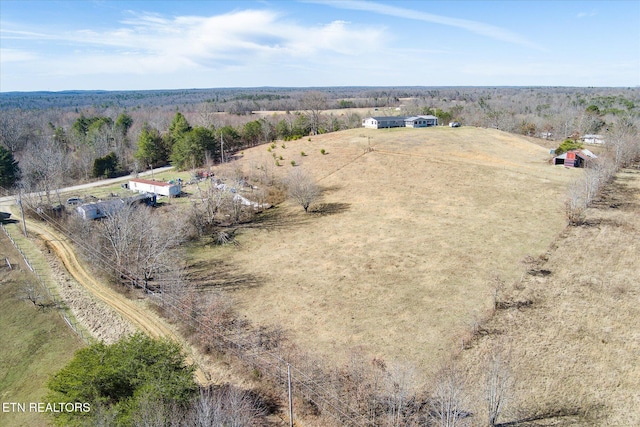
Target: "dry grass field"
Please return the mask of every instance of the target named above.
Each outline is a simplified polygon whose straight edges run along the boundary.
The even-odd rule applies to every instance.
[[[272,151],[284,157],[279,168],[265,145],[244,152],[232,167],[243,169],[245,175],[256,174],[260,165],[283,177],[292,170],[291,161],[313,174],[324,190],[321,202],[306,215],[301,207],[288,203],[270,210],[260,222],[240,229],[237,246],[191,248],[191,274],[206,284],[226,289],[235,297],[242,313],[257,324],[281,325],[297,343],[337,363],[354,351],[370,356],[410,363],[428,376],[456,351],[474,323],[491,311],[496,277],[508,282],[521,278],[525,256],[542,254],[565,227],[563,200],[567,185],[582,172],[548,165],[549,150],[520,137],[487,128],[440,128],[379,130],[355,129],[288,142]]]
[[[531,420],[518,425],[640,426],[640,299],[640,169],[624,169],[594,208],[588,210],[585,226],[568,228],[532,266],[532,270],[540,272],[508,285],[505,297],[512,308],[498,311],[483,328],[491,333],[480,337],[471,349],[462,352],[460,360],[473,377],[480,378],[484,365],[477,362],[497,348],[506,353],[513,376],[513,400],[504,421]],[[525,308],[513,308],[518,302],[531,301],[531,305]]]

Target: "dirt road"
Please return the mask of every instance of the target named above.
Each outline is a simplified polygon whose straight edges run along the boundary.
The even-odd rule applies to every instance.
[[[65,237],[61,234],[31,220],[29,226],[29,232],[38,235],[54,252],[64,265],[67,270],[76,280],[96,297],[103,301],[118,313],[133,324],[136,328],[154,338],[165,337],[180,343],[187,355],[187,362],[191,364],[195,363],[197,368],[195,374],[197,382],[202,385],[211,384],[211,378],[201,367],[197,360],[201,359],[194,349],[189,345],[161,318],[151,311],[140,302],[129,299],[107,286],[94,279],[85,269],[76,256],[71,245]]]

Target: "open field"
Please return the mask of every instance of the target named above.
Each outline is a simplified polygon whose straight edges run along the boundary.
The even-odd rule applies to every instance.
[[[471,349],[463,351],[459,360],[474,377],[480,377],[485,364],[479,363],[485,355],[497,349],[505,354],[511,368],[513,379],[512,402],[503,421],[530,420],[519,425],[640,426],[640,367],[640,310],[638,306],[640,294],[640,169],[634,168],[621,171],[600,201],[587,211],[586,225],[568,228],[530,267],[533,273],[514,283],[507,283],[505,299],[511,307],[500,311],[482,327],[489,334],[479,337]],[[517,302],[528,302],[532,304],[517,309]],[[549,424],[551,414],[561,424]],[[480,414],[483,408],[475,408]]]
[[[248,176],[262,166],[284,177],[292,168],[290,160],[312,173],[324,189],[324,197],[313,213],[305,215],[301,208],[288,203],[269,211],[260,223],[240,230],[239,246],[219,248],[201,247],[191,249],[192,277],[232,292],[245,316],[259,324],[281,324],[299,344],[337,362],[356,349],[364,354],[412,363],[429,375],[459,346],[475,321],[482,318],[492,306],[496,275],[508,282],[520,277],[524,268],[520,262],[525,256],[541,254],[564,228],[563,198],[566,186],[583,172],[548,165],[549,150],[520,137],[489,129],[440,127],[436,128],[376,130],[356,129],[292,141],[273,150],[284,158],[281,168],[273,166],[273,157],[264,146],[245,151],[238,164]]]
[[[83,346],[83,342],[65,323],[63,319],[55,309],[40,310],[29,301],[21,300],[23,285],[35,283],[33,277],[25,272],[26,266],[19,267],[19,256],[4,233],[0,231],[0,257],[3,263],[6,256],[16,269],[10,271],[4,266],[0,271],[0,288],[2,295],[0,302],[0,341],[2,349],[0,351],[0,402],[42,402],[47,391],[46,382],[50,375],[62,368],[73,356],[76,350]],[[0,413],[0,426],[40,426],[49,425],[50,418],[46,414],[28,413]]]

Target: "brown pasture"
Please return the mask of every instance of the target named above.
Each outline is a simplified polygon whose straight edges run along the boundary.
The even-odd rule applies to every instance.
[[[458,349],[472,327],[492,309],[496,277],[509,283],[523,275],[522,260],[528,255],[542,254],[565,227],[563,203],[567,185],[583,172],[549,165],[549,150],[518,136],[491,129],[439,127],[435,128],[378,130],[355,129],[287,142],[284,149],[279,142],[273,152],[284,158],[277,167],[267,145],[245,150],[232,168],[241,168],[245,175],[257,175],[265,169],[283,177],[292,169],[291,161],[313,174],[324,191],[322,199],[305,214],[301,207],[288,202],[269,211],[255,223],[240,229],[237,239],[240,245],[223,247],[199,246],[190,249],[191,272],[204,283],[222,287],[233,295],[242,314],[256,324],[281,325],[295,342],[329,360],[340,362],[355,350],[366,356],[412,363],[428,376]],[[215,275],[223,269],[224,281]]]
[[[549,247],[541,257],[537,257],[522,280],[506,284],[504,295],[499,298],[507,304],[482,326],[488,333],[479,337],[470,348],[461,353],[460,362],[473,378],[482,378],[487,354],[501,352],[507,361],[512,375],[511,400],[501,421],[522,425],[603,426],[640,426],[640,331],[640,193],[640,171],[637,167],[622,170],[593,207],[587,210],[585,225],[567,228]],[[480,405],[472,410],[481,417],[483,409]],[[482,390],[482,384],[475,383],[471,389]]]

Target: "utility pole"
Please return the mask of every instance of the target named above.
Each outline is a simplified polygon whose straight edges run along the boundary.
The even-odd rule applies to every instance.
[[[20,208],[20,213],[22,218],[23,232],[24,236],[27,237],[26,219],[24,213],[22,201],[22,190],[19,191],[18,200],[18,204]]]
[[[223,142],[222,131],[220,134],[220,145],[221,159],[221,163],[224,163],[224,157],[223,146]]]
[[[293,410],[292,393],[291,374],[290,365],[288,362],[287,367],[288,388],[289,410],[289,426],[292,427],[294,426],[293,417]]]

